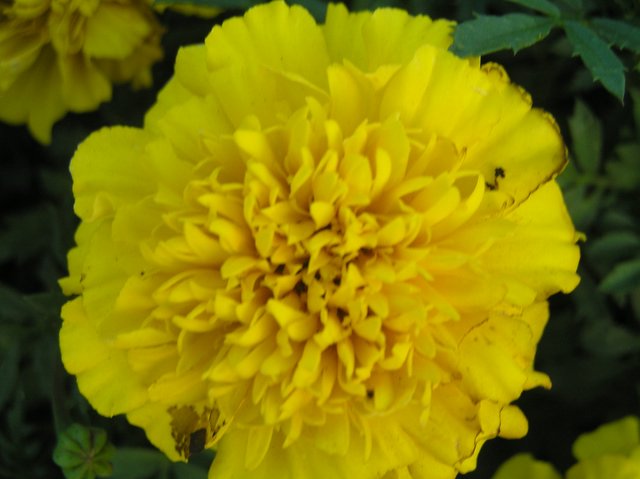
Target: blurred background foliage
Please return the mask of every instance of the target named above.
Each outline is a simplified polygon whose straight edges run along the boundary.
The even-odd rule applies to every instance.
[[[353,10],[390,6],[460,21],[453,50],[460,55],[483,55],[484,60],[503,64],[513,80],[531,93],[535,105],[552,112],[561,127],[572,161],[560,178],[574,222],[586,238],[580,269],[582,283],[571,296],[552,298],[552,316],[539,348],[536,367],[552,376],[554,389],[528,391],[519,402],[530,420],[530,433],[522,441],[493,440],[484,447],[477,471],[465,476],[471,479],[489,479],[501,462],[518,451],[529,452],[564,471],[572,463],[571,444],[578,435],[608,421],[640,412],[640,33],[640,0],[353,0],[346,3]],[[224,12],[214,19],[183,16],[167,11],[159,16],[166,29],[163,41],[165,59],[154,67],[154,88],[135,92],[127,87],[116,87],[112,100],[91,114],[69,115],[55,125],[52,144],[47,148],[36,143],[24,128],[0,124],[0,357],[0,478],[63,478],[108,477],[116,479],[205,479],[212,453],[201,453],[188,464],[172,464],[149,445],[143,433],[119,418],[109,420],[96,415],[61,366],[58,349],[59,309],[64,300],[56,283],[66,272],[66,252],[72,245],[75,226],[68,163],[76,147],[89,133],[105,125],[141,125],[144,113],[172,72],[176,52],[179,46],[201,42],[214,24],[240,13],[257,1],[251,0],[194,0],[190,3],[222,7]],[[327,4],[320,0],[296,0],[321,21]],[[158,0],[159,4],[182,3],[174,0]]]

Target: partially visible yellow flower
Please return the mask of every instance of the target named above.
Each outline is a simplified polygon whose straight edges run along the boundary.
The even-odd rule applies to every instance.
[[[492,479],[561,479],[561,475],[555,470],[551,464],[534,459],[530,454],[517,454],[511,458],[500,467]]]
[[[204,44],[179,51],[175,74],[147,116],[144,129],[108,128],[95,133],[79,147],[72,161],[76,213],[82,219],[69,260],[70,277],[60,281],[67,295],[78,295],[64,306],[60,340],[64,364],[97,411],[107,416],[123,413],[172,459],[185,459],[204,447],[217,447],[211,478],[349,479],[400,478],[450,479],[474,468],[481,445],[492,437],[520,437],[528,431],[525,417],[512,403],[525,389],[550,385],[548,377],[532,369],[536,346],[548,317],[547,296],[576,287],[577,237],[554,177],[566,163],[565,149],[557,127],[548,113],[532,108],[528,94],[510,82],[500,66],[459,59],[448,52],[453,24],[390,9],[350,14],[344,6],[330,5],[325,25],[319,27],[305,9],[276,2],[256,7],[214,28]]]
[[[148,1],[144,0],[0,0],[0,120],[14,124],[27,124],[33,136],[42,143],[50,143],[52,125],[69,111],[84,112],[96,109],[100,103],[111,98],[112,83],[131,82],[135,87],[148,86],[151,82],[150,66],[163,55],[159,43],[161,30]]]
[[[635,479],[640,478],[640,420],[634,416],[630,416],[604,425],[594,431],[580,436],[573,445],[573,451],[578,463],[570,468],[566,475],[567,479]]]
[[[580,436],[573,445],[573,452],[578,462],[567,471],[565,479],[640,479],[640,422],[637,417],[630,416],[620,420],[606,424],[594,431]],[[512,458],[500,467],[492,479],[560,479],[561,475],[550,464],[536,460],[527,454],[519,454]]]

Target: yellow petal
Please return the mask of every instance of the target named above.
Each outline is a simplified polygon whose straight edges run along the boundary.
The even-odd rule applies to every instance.
[[[63,116],[66,109],[63,94],[63,78],[53,50],[47,46],[42,49],[39,56],[31,68],[24,71],[11,85],[8,89],[0,92],[0,119],[13,124],[17,124],[26,122],[31,132],[38,141],[47,144],[51,141],[51,129],[54,123]]]
[[[100,130],[94,133],[80,145],[71,161],[70,167],[74,182],[75,212],[80,218],[90,221],[112,213],[119,205],[136,201],[153,192],[153,185],[149,183],[147,165],[141,159],[144,155],[144,145],[148,135],[141,130],[123,127],[114,127]],[[118,161],[112,160],[118,157]]]
[[[496,241],[493,245],[482,257],[491,267],[493,271],[502,273],[534,289],[541,296],[546,297],[559,291],[570,292],[576,287],[579,281],[576,271],[580,253],[576,244],[577,236],[563,201],[561,192],[556,182],[552,181],[543,185],[507,217],[518,225],[512,234]]]
[[[330,4],[327,10],[327,18],[323,28],[331,60],[337,64],[347,60],[367,72],[375,71],[378,67],[389,64],[401,64],[409,61],[418,47],[427,44],[446,49],[452,42],[453,22],[442,20],[434,21],[425,16],[410,16],[407,12],[400,9],[378,9],[374,12],[349,13],[343,4]]]
[[[87,20],[85,33],[86,37],[83,49],[86,55],[97,57],[123,59],[132,54],[133,51],[151,31],[151,26],[149,21],[142,13],[131,6],[114,3],[102,2],[91,16]]]

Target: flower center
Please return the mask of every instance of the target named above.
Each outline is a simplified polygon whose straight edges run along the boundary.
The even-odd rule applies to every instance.
[[[150,258],[158,264],[186,260],[200,264],[189,274],[172,277],[155,294],[156,301],[173,305],[172,324],[180,329],[181,361],[197,366],[198,375],[206,380],[201,392],[223,412],[218,416],[251,424],[286,425],[289,443],[298,436],[304,425],[322,425],[327,414],[372,415],[390,413],[417,397],[424,404],[426,420],[431,389],[447,372],[433,361],[437,349],[446,346],[447,339],[439,325],[459,315],[433,285],[434,275],[451,278],[448,272],[470,261],[471,256],[445,245],[447,237],[476,213],[485,192],[485,180],[479,173],[458,171],[463,155],[449,141],[421,132],[407,132],[396,117],[377,124],[364,122],[352,131],[345,131],[312,99],[285,124],[265,130],[251,117],[227,142],[240,152],[238,165],[210,168],[202,180],[192,181],[185,192],[186,210],[166,220],[182,236],[159,244]],[[234,398],[247,396],[252,398],[240,405]],[[176,311],[176,297],[182,298]]]

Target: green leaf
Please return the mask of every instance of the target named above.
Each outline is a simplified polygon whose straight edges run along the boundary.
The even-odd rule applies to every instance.
[[[590,22],[593,29],[606,41],[622,49],[628,49],[640,54],[640,28],[632,24],[623,21],[606,18],[593,18]]]
[[[177,479],[207,479],[208,470],[189,463],[173,463],[173,476]]]
[[[616,149],[617,160],[613,161],[608,161],[605,166],[606,172],[612,187],[619,190],[631,192],[640,186],[640,144],[637,143],[621,144]]]
[[[629,292],[636,288],[640,287],[640,257],[628,261],[622,262],[615,266],[611,272],[604,278],[600,284],[600,289],[605,292],[612,293],[624,294]]]
[[[576,13],[582,12],[584,9],[583,1],[581,0],[557,0],[558,3],[573,12]]]
[[[565,200],[571,216],[577,228],[582,231],[588,231],[591,225],[598,215],[603,194],[599,191],[589,192],[585,185],[577,185],[565,191]]]
[[[581,279],[578,286],[574,291],[571,296],[576,306],[577,316],[574,318],[581,321],[584,319],[592,321],[610,317],[605,294],[598,290],[594,279],[590,271],[583,266],[579,266],[578,273]],[[559,336],[564,337],[566,332]]]
[[[568,37],[574,48],[574,54],[579,55],[591,73],[594,79],[600,81],[604,87],[622,102],[623,100],[625,88],[625,81],[624,66],[618,57],[613,53],[609,47],[595,32],[576,21],[569,20],[564,23],[564,28]]]
[[[603,214],[599,221],[599,225],[603,230],[634,229],[637,225],[637,218],[623,209],[607,209]]]
[[[92,479],[96,477],[103,477],[110,476],[112,471],[111,459],[115,449],[107,440],[106,432],[102,429],[86,427],[79,424],[73,424],[59,436],[53,454],[53,460],[62,470],[67,479]]]
[[[611,263],[616,262],[633,254],[634,250],[640,250],[640,237],[632,231],[613,231],[593,240],[587,243],[587,250],[591,259],[597,263]]]
[[[163,454],[156,450],[141,448],[122,448],[117,448],[112,460],[113,468],[113,474],[111,479],[141,479],[154,478],[158,477],[160,470],[167,467],[171,463]]]
[[[602,127],[600,121],[582,101],[577,100],[575,104],[573,115],[569,119],[569,127],[572,140],[574,156],[582,172],[594,174],[599,170],[602,148]]]
[[[509,0],[509,1],[540,12],[555,17],[559,17],[561,13],[560,9],[553,3],[547,0]]]
[[[454,42],[450,49],[454,54],[464,57],[482,55],[505,49],[511,49],[516,53],[523,48],[530,46],[546,37],[555,23],[552,19],[544,17],[515,13],[499,16],[481,16],[461,24],[455,29]]]
[[[634,353],[640,352],[640,338],[621,326],[606,318],[598,318],[598,320],[589,321],[581,333],[581,342],[584,348],[595,356],[606,357],[618,357]]]

